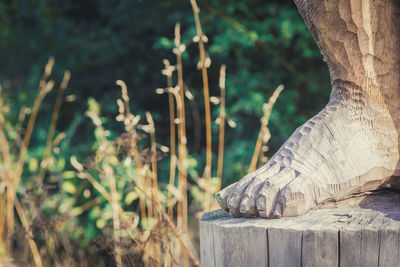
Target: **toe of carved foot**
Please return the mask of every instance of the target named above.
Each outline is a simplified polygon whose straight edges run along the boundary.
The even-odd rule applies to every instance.
[[[229,211],[234,217],[251,217],[274,218],[296,216],[305,213],[315,205],[309,187],[300,182],[294,181],[280,188],[276,186],[269,181],[260,182],[255,179],[251,179],[246,186],[246,188],[243,188],[243,183],[239,182],[232,185],[224,189],[216,194],[216,198],[219,204],[224,210]]]

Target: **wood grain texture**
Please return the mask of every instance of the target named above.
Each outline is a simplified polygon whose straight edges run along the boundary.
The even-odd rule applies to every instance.
[[[314,229],[312,228],[308,230],[303,230],[303,234],[302,239],[303,239],[302,248],[302,266],[315,266],[338,267],[338,257],[339,249],[338,232],[333,230],[325,229]]]
[[[399,237],[400,221],[400,194],[385,192],[377,192],[333,203],[326,204],[301,216],[277,219],[245,218],[232,218],[229,213],[221,210],[205,213],[200,221],[201,260],[202,266],[244,266],[248,267],[257,266],[283,266],[349,266],[353,267],[376,266],[398,266],[400,261]]]
[[[220,206],[235,216],[270,218],[303,215],[315,206],[329,200],[341,200],[353,194],[377,189],[383,186],[399,187],[400,183],[400,47],[400,0],[294,0],[309,30],[314,38],[329,69],[332,88],[330,100],[320,112],[299,127],[263,167],[243,177],[240,181],[218,193],[216,197]],[[365,238],[375,238],[373,233],[366,233]]]

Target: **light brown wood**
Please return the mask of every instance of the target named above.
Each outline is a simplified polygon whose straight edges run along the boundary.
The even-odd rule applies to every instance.
[[[214,266],[244,266],[249,267],[258,266],[280,267],[295,266],[349,266],[353,267],[378,266],[398,266],[400,257],[399,243],[400,215],[400,194],[385,192],[379,192],[349,199],[334,203],[327,203],[313,210],[306,214],[295,217],[278,219],[246,218],[234,218],[227,212],[221,210],[205,213],[200,220],[200,232],[201,262],[203,267]]]
[[[333,267],[337,267],[339,262],[338,255],[339,249],[338,244],[339,244],[337,231],[321,229],[312,229],[308,230],[303,230],[302,235],[303,233],[302,240],[303,240],[302,247],[302,266],[316,266]]]
[[[399,157],[400,109],[400,1],[396,0],[294,0],[307,26],[319,47],[330,72],[332,91],[329,103],[320,112],[297,129],[268,162],[261,168],[247,175],[235,184],[217,194],[217,199],[221,207],[229,211],[235,216],[253,217],[258,216],[268,218],[272,217],[295,216],[305,213],[315,206],[330,200],[339,200],[347,197],[354,193],[366,192],[387,185],[393,187],[398,186],[400,173]]]

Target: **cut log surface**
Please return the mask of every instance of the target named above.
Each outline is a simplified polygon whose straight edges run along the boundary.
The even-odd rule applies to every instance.
[[[400,248],[399,244],[400,214],[400,194],[388,192],[379,192],[356,197],[339,202],[326,204],[302,216],[277,219],[245,218],[234,218],[227,212],[220,210],[205,213],[200,220],[200,234],[201,262],[203,267],[239,266],[252,267],[267,266],[271,267],[278,266],[286,267],[297,266],[355,266],[400,266]]]

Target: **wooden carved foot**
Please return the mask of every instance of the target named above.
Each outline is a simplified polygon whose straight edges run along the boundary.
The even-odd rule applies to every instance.
[[[332,85],[332,91],[330,101],[322,111],[298,128],[273,157],[261,168],[247,175],[238,182],[217,193],[217,199],[220,206],[234,215],[251,217],[256,216],[267,217],[295,216],[306,212],[318,204],[328,200],[340,200],[353,194],[378,188],[386,183],[389,179],[399,175],[400,85],[400,1],[391,0],[295,0],[296,4],[309,29],[317,43],[330,70]]]

